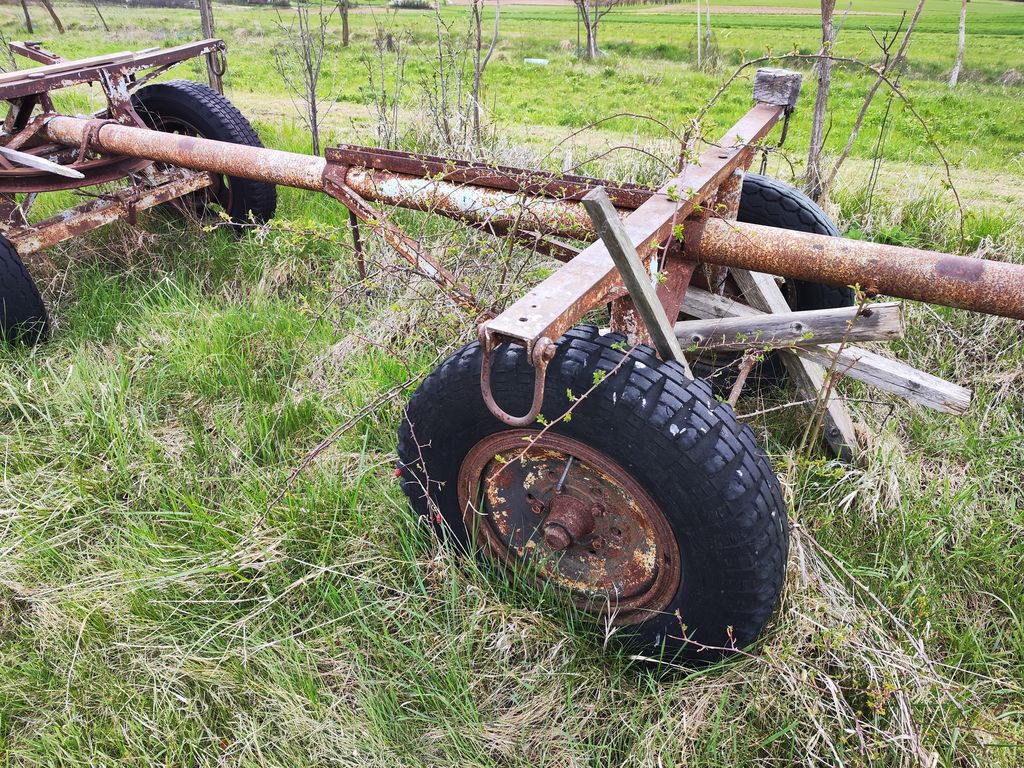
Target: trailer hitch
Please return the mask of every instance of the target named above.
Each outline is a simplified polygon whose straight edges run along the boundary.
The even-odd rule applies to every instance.
[[[605,244],[599,239],[495,318],[480,324],[478,333],[484,353],[481,381],[481,394],[493,416],[511,426],[526,426],[538,417],[544,394],[543,378],[554,349],[552,339],[557,339],[589,311],[612,301],[612,330],[625,332],[630,344],[650,341],[646,329],[637,318],[635,306]],[[735,218],[735,205],[724,204],[720,198],[730,190],[738,194],[737,173],[741,174],[751,164],[757,145],[790,112],[800,90],[800,74],[780,70],[759,70],[755,83],[755,105],[725,135],[625,217],[623,223],[627,235],[642,262],[649,262],[690,223],[699,228],[709,214]],[[529,414],[515,418],[497,406],[490,388],[490,357],[498,338],[525,345],[535,370],[534,396]],[[676,314],[690,280],[673,280],[672,291],[662,291],[660,298],[669,317]],[[695,244],[683,244],[684,257],[692,262],[697,257]],[[709,211],[722,202],[723,211]]]

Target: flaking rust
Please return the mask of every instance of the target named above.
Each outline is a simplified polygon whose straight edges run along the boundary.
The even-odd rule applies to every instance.
[[[678,545],[662,513],[628,475],[597,452],[563,436],[523,430],[499,432],[476,446],[463,463],[458,485],[462,491],[459,504],[474,512],[465,519],[477,533],[478,541],[500,561],[515,569],[516,563],[532,566],[540,577],[570,594],[581,606],[593,609],[615,605],[624,622],[658,608],[674,591],[679,579]]]

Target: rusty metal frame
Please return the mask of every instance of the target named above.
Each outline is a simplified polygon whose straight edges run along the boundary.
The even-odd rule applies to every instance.
[[[604,186],[622,219],[628,242],[657,281],[657,296],[669,318],[677,315],[689,283],[720,289],[726,267],[839,285],[859,284],[867,290],[1024,319],[1024,266],[777,230],[735,222],[743,173],[774,126],[788,116],[799,90],[799,74],[760,70],[755,81],[755,105],[721,138],[659,189],[425,155],[345,145],[318,157],[220,142],[144,128],[131,106],[130,92],[140,82],[134,75],[148,66],[152,75],[186,57],[220,49],[221,41],[205,41],[164,51],[119,55],[97,61],[65,62],[36,44],[17,44],[19,52],[45,64],[33,76],[0,77],[0,95],[11,102],[0,142],[91,173],[72,187],[127,176],[145,167],[126,189],[35,225],[25,223],[25,207],[36,192],[65,187],[67,181],[40,180],[37,173],[0,162],[0,213],[8,215],[7,234],[24,250],[40,249],[100,225],[207,187],[213,174],[324,192],[348,207],[353,235],[358,238],[360,224],[370,228],[476,318],[484,355],[480,386],[492,413],[510,425],[525,425],[534,421],[544,394],[544,373],[559,337],[591,309],[610,303],[612,326],[638,342],[648,338],[621,278],[580,201],[593,187]],[[375,203],[441,214],[498,236],[511,236],[566,261],[564,266],[497,316],[476,301],[469,288],[389,219]],[[497,407],[490,392],[490,358],[498,343],[523,344],[536,371],[532,409],[524,416],[510,416]],[[101,81],[109,103],[108,116],[90,120],[55,114],[46,89],[89,80]],[[19,204],[7,186],[30,195]],[[154,162],[174,169],[162,176]]]
[[[116,74],[129,79],[143,70],[176,64],[191,58],[215,52],[224,53],[226,49],[224,42],[218,39],[209,39],[163,49],[149,49],[134,53],[112,54],[106,57],[93,57],[107,61],[82,60],[78,61],[67,61],[33,43],[15,42],[10,45],[11,51],[45,64],[40,67],[8,73],[9,77],[0,77],[0,99],[8,100],[49,93],[67,87],[85,83],[102,81],[104,77]]]
[[[76,206],[40,222],[7,228],[4,233],[21,255],[40,251],[65,240],[80,236],[89,231],[121,219],[135,223],[137,213],[209,187],[213,182],[213,176],[204,173],[174,169],[152,179],[149,185],[136,184]]]
[[[776,251],[757,253],[750,241],[773,242],[765,227],[728,222],[711,215],[694,254],[703,263],[748,267],[759,265],[777,275],[841,285],[857,282],[876,292],[912,299],[971,308],[973,302],[983,300],[984,312],[1024,319],[1024,266],[924,251],[898,246],[838,239],[820,235],[788,232]],[[360,192],[352,181],[359,173],[381,174],[401,188],[402,175],[331,165],[323,158],[182,136],[169,137],[156,131],[112,123],[103,125],[90,137],[90,146],[98,151],[150,159],[181,167],[325,192],[329,182],[343,181],[364,203],[380,202],[419,209],[415,196],[420,188],[405,188],[406,196],[389,192],[376,182]],[[560,314],[552,305],[536,316],[532,327],[557,333],[569,326],[581,306],[596,306],[603,300],[624,292],[602,247],[588,246],[555,275],[564,293],[557,298],[569,311]],[[703,185],[681,199],[674,183],[654,194],[627,218],[627,229],[648,256],[655,253],[676,222],[684,224],[700,199],[709,199],[712,189]],[[54,115],[43,129],[48,140],[76,148],[88,134],[89,120]],[[480,222],[514,223],[488,202],[493,191],[465,185],[454,188],[480,202]],[[682,178],[720,183],[733,169],[732,163],[718,163],[712,158]],[[540,234],[574,238],[561,216],[549,219],[539,216],[528,226]],[[549,202],[575,221],[587,218],[580,204],[570,201],[520,195],[531,206]],[[515,327],[503,338],[496,318],[485,323],[492,338],[532,339]],[[724,145],[711,151],[735,158],[753,153],[751,145]],[[515,307],[530,303],[537,288],[503,313],[504,318],[515,317]],[[738,128],[753,137],[757,128],[743,119]],[[423,207],[461,219],[467,212],[461,207],[457,212]],[[366,220],[384,219],[380,214],[365,210]],[[859,274],[845,266],[856,256]],[[585,239],[594,239],[592,225],[585,225]],[[660,209],[662,217],[652,216],[652,203]],[[448,182],[427,180],[427,184],[442,187]],[[764,106],[751,111],[764,117]],[[769,114],[777,116],[776,108],[767,108]],[[579,281],[568,282],[575,273]]]
[[[735,172],[748,166],[754,154],[754,143],[764,138],[785,113],[785,107],[757,104],[730,129],[716,145],[702,153],[700,159],[662,187],[623,221],[640,258],[649,259],[672,238],[674,226],[681,224],[716,193],[719,186]],[[482,332],[489,338],[523,344],[531,351],[539,339],[557,339],[583,315],[592,308],[624,294],[625,290],[604,244],[596,241],[557,272],[538,285],[496,318],[486,323]]]
[[[203,189],[212,183],[212,177],[205,172],[180,169],[153,171],[152,160],[94,151],[90,141],[101,126],[110,122],[134,126],[145,125],[132,105],[131,94],[137,88],[177,64],[192,57],[224,52],[225,46],[222,40],[209,39],[174,47],[96,56],[71,62],[35,42],[10,42],[10,50],[43,66],[0,75],[0,97],[10,105],[0,133],[0,145],[72,168],[83,176],[79,179],[60,176],[0,159],[0,213],[6,221],[5,233],[22,253],[32,253],[123,217],[134,223],[136,212]],[[55,113],[50,93],[56,90],[85,83],[100,83],[107,101],[107,108],[91,121],[86,135],[76,148],[47,140],[41,128]],[[128,187],[105,194],[44,221],[29,225],[27,211],[39,193],[96,186],[122,180],[128,181]]]

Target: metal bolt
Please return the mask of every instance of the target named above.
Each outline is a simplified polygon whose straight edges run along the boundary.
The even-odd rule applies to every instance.
[[[595,550],[599,550],[604,548],[605,544],[605,540],[599,536],[594,536],[591,542],[591,547]]]
[[[605,515],[606,511],[604,506],[600,504],[593,504],[590,509],[590,513],[595,517],[601,517]]]
[[[544,511],[544,504],[540,500],[534,499],[531,505],[532,512],[536,515],[541,515]]]
[[[569,533],[562,525],[549,523],[544,527],[543,534],[545,543],[552,549],[556,551],[561,551],[567,548],[573,543]]]

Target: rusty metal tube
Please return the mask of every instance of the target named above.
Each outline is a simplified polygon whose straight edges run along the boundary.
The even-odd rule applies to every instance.
[[[354,167],[348,169],[344,179],[347,185],[365,199],[405,208],[429,212],[493,228],[497,233],[502,234],[510,229],[538,231],[574,239],[590,239],[594,237],[593,225],[585,210],[577,203],[477,187],[393,172]]]
[[[700,259],[714,264],[780,275],[785,277],[839,286],[857,285],[870,294],[882,294],[1024,320],[1024,265],[952,255],[918,249],[823,236],[711,218],[707,222],[700,244]]]
[[[866,292],[923,301],[1024,320],[1024,266],[904,247],[835,238],[712,218],[708,219],[700,245],[699,260],[709,263],[770,273],[785,277],[842,286],[859,284]],[[487,223],[501,233],[515,226],[549,235],[585,240],[595,239],[592,222],[577,202],[523,196],[386,171],[352,168],[345,177],[348,184],[366,199],[391,205],[428,211],[468,221]]]
[[[323,175],[327,160],[320,157],[241,145],[108,123],[98,126],[90,145],[108,153],[149,159],[191,169],[317,191],[324,190]],[[71,146],[79,146],[88,135],[91,120],[56,115],[47,121],[42,131],[50,141]]]
[[[704,262],[834,285],[859,285],[867,291],[1024,320],[1024,266],[902,247],[836,238],[708,218],[697,257]],[[345,183],[366,199],[440,214],[491,226],[499,233],[515,226],[547,234],[586,240],[594,239],[593,227],[582,206],[574,202],[475,187],[380,170],[348,168]],[[91,145],[110,153],[155,160],[183,167],[306,189],[324,191],[325,158],[233,144],[107,123],[98,128]],[[61,116],[50,117],[43,131],[51,141],[78,147],[88,135],[90,120]]]

